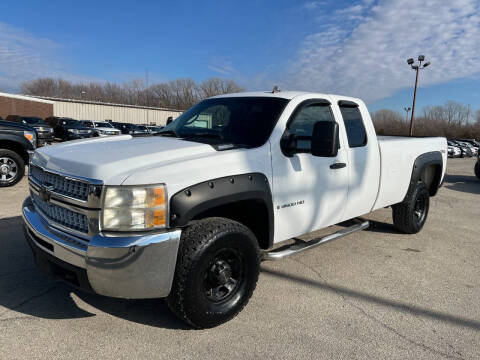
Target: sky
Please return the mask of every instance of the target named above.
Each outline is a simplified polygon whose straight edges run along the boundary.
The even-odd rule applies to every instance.
[[[209,77],[221,77],[235,80],[248,90],[269,90],[277,83],[281,89],[311,91],[355,96],[364,99],[372,110],[384,108],[400,111],[406,106],[411,106],[415,73],[406,63],[406,59],[423,54],[432,64],[420,72],[417,106],[441,104],[448,100],[454,100],[480,108],[480,0],[359,0],[355,1],[335,0],[313,1],[304,0],[210,1],[104,0],[100,1],[18,0],[0,2],[0,91],[18,92],[21,81],[47,76],[64,78],[74,81],[108,81],[121,83],[137,78],[145,78],[147,71],[149,83],[187,77],[200,81]]]

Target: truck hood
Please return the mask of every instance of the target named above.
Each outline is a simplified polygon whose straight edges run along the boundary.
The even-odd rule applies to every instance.
[[[157,136],[145,137],[133,137],[129,135],[119,135],[121,136],[78,140],[52,146],[46,146],[36,151],[32,159],[33,163],[51,170],[57,171],[71,175],[101,180],[106,184],[119,185],[129,176],[149,168],[157,168],[168,164],[210,156],[217,152],[212,146],[178,139]]]

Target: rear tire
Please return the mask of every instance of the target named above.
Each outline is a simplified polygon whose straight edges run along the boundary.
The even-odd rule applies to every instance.
[[[25,163],[23,159],[20,155],[13,151],[5,149],[0,149],[0,187],[7,187],[12,186],[18,183],[23,177],[25,173]]]
[[[479,159],[476,163],[474,169],[475,174],[478,179],[480,179],[480,158]]]
[[[171,292],[167,299],[168,306],[174,314],[184,321],[196,328],[210,328],[228,321],[236,316],[247,304],[256,286],[259,273],[260,258],[258,243],[253,233],[245,226],[237,222],[223,218],[208,218],[194,222],[183,231],[178,252],[176,269]]]
[[[410,234],[418,233],[423,227],[427,218],[429,209],[429,192],[425,183],[419,182],[416,186],[413,192],[404,202],[396,204],[392,206],[392,213],[394,226],[401,231]]]

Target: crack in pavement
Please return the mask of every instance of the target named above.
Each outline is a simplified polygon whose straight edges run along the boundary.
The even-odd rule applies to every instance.
[[[404,335],[394,328],[390,326],[378,319],[374,316],[368,313],[360,306],[355,304],[350,301],[341,293],[327,282],[323,277],[317,270],[305,263],[297,259],[292,258],[292,260],[304,266],[317,275],[324,284],[344,300],[345,302],[359,311],[365,316],[371,320],[375,322],[387,330],[391,332],[410,343],[419,347],[420,347],[426,351],[442,356],[446,358],[458,360],[464,360],[464,357],[457,357],[444,352],[433,348],[425,344],[416,341]],[[454,349],[452,350],[456,353],[459,353]]]
[[[0,321],[2,321],[2,316],[11,311],[14,311],[19,308],[33,300],[34,300],[43,296],[58,288],[58,285],[55,285],[40,293],[33,295],[29,297],[25,300],[18,304],[0,313]]]

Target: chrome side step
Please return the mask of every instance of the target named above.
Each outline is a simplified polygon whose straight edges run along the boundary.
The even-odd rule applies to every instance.
[[[329,235],[308,241],[304,241],[299,239],[295,239],[295,243],[271,251],[267,251],[263,252],[261,257],[262,261],[273,260],[280,260],[285,258],[291,255],[313,248],[320,245],[337,239],[355,232],[363,230],[369,227],[369,221],[356,220],[358,223],[349,227],[347,227]]]

